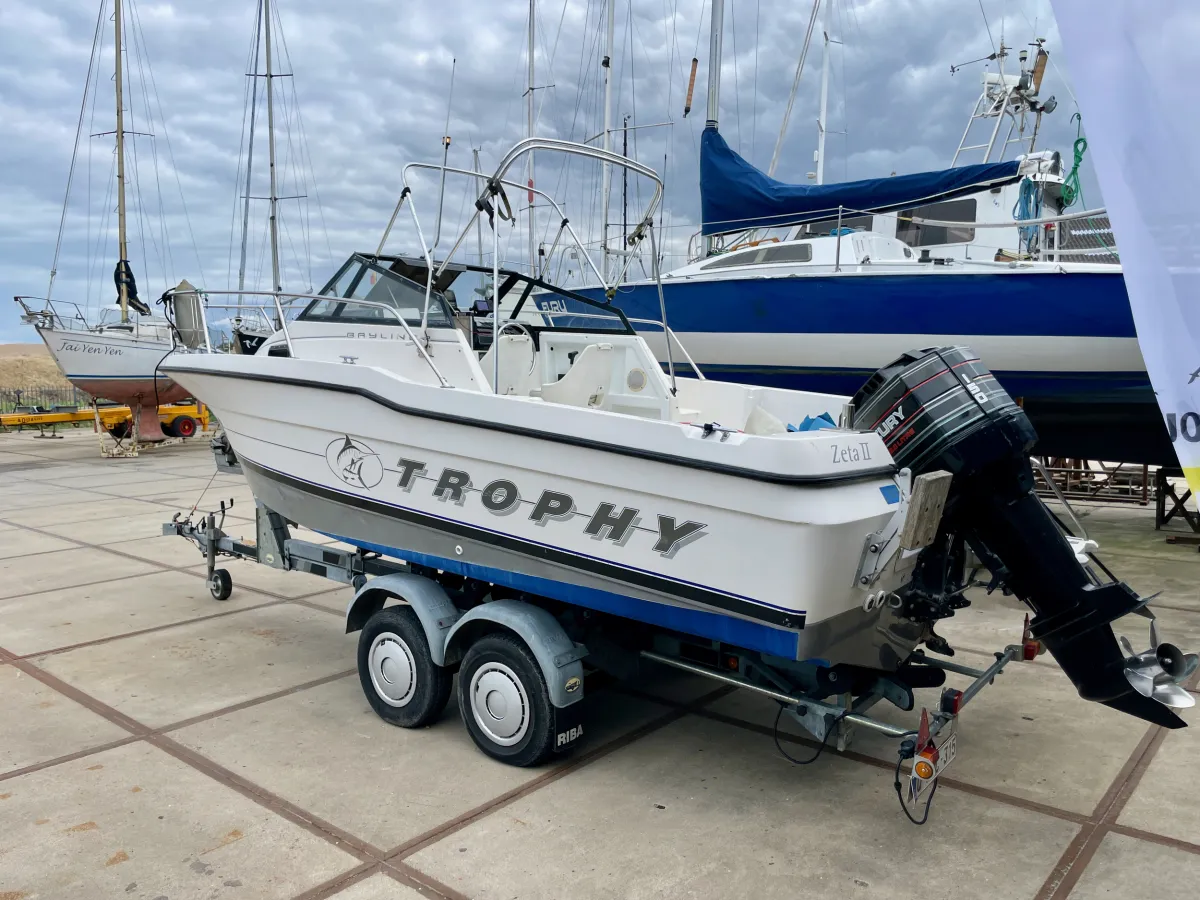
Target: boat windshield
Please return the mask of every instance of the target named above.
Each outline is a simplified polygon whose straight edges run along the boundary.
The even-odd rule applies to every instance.
[[[420,326],[425,303],[425,287],[357,254],[349,260],[320,292],[330,298],[313,300],[298,317],[296,321],[314,321],[380,325],[397,324],[393,315],[378,307],[350,302],[346,300],[362,300],[385,305],[395,309],[409,326]],[[435,290],[430,297],[428,323],[432,328],[450,328],[455,326],[445,296]]]

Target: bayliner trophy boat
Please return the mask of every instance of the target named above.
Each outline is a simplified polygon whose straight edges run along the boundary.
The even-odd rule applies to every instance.
[[[582,735],[583,664],[628,675],[646,657],[769,695],[825,744],[852,724],[901,738],[898,766],[911,759],[909,805],[952,760],[958,711],[1008,663],[1047,648],[1086,698],[1170,728],[1185,724],[1171,709],[1195,702],[1179,684],[1195,671],[1198,659],[1162,642],[1141,654],[1119,648],[1110,622],[1146,605],[1129,587],[1092,571],[1089,542],[1067,536],[1035,494],[1027,451],[1035,436],[1023,413],[969,349],[945,347],[904,355],[848,397],[719,382],[675,372],[676,344],[662,317],[656,326],[669,340],[666,373],[622,310],[499,265],[495,227],[493,267],[457,266],[493,276],[496,302],[510,300],[509,320],[494,319],[491,348],[479,359],[438,289],[451,265],[429,257],[408,185],[403,189],[424,253],[419,283],[413,259],[358,255],[253,355],[185,355],[168,359],[162,368],[216,411],[250,487],[277,527],[290,520],[408,567],[362,583],[347,613],[347,630],[360,630],[359,671],[366,697],[382,718],[408,728],[428,723],[443,712],[456,671],[463,722],[482,751],[516,765],[530,765],[574,746]],[[991,587],[1014,592],[1035,612],[1026,637],[983,672],[943,661],[920,650],[949,651],[933,625],[965,606],[970,552],[991,572]],[[504,176],[529,153],[567,152],[620,167],[655,183],[655,194],[634,235],[658,259],[653,218],[663,187],[653,170],[604,150],[536,137],[516,144],[487,181],[474,215],[492,217],[508,190],[530,190]],[[911,711],[915,689],[942,686],[947,668],[976,678],[966,691],[948,689],[911,731],[865,714],[881,698]],[[535,290],[580,304],[570,326],[526,324],[519,315]],[[587,257],[561,207],[539,190],[561,220],[561,232]],[[166,529],[195,538],[215,532],[211,517],[203,529],[176,521]]]
[[[163,374],[158,366],[175,347],[171,325],[165,318],[153,316],[150,307],[139,299],[127,249],[125,144],[122,42],[124,37],[121,0],[113,0],[115,55],[114,86],[116,95],[115,168],[119,259],[114,272],[118,303],[103,311],[98,323],[90,323],[78,304],[57,302],[62,312],[47,294],[42,310],[34,310],[28,305],[37,298],[15,297],[23,311],[22,320],[33,325],[67,380],[90,395],[130,406],[135,414],[134,433],[139,441],[160,441],[164,439],[156,407],[187,398],[187,392]]]
[[[983,72],[983,88],[950,169],[837,184],[823,184],[825,117],[819,123],[816,184],[787,184],[760,171],[730,148],[718,130],[723,2],[713,3],[707,120],[700,147],[701,231],[690,246],[690,262],[664,276],[661,289],[672,325],[707,375],[725,380],[835,393],[852,392],[872,371],[912,346],[966,343],[980,353],[1007,392],[1020,399],[1039,433],[1039,454],[1173,465],[1177,463],[1145,370],[1105,210],[1068,211],[1073,194],[1059,153],[1035,148],[1039,125],[1057,103],[1038,96],[1049,53],[1037,41],[1031,57],[1022,50],[1019,74],[1005,73],[1006,46],[996,54],[998,71]],[[631,318],[644,318],[659,307],[659,292],[652,278],[625,285],[613,299]],[[536,300],[539,309],[573,308],[570,303],[547,295]],[[663,343],[648,329],[654,349],[663,360]],[[591,298],[602,298],[602,286],[580,289]]]

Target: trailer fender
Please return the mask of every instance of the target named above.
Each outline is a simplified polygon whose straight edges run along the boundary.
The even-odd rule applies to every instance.
[[[466,650],[467,636],[488,623],[510,631],[524,641],[539,664],[547,683],[552,705],[561,709],[577,703],[583,696],[583,668],[581,660],[588,654],[585,646],[574,643],[551,613],[539,607],[516,600],[504,599],[483,604],[468,611],[452,627],[446,641],[446,657],[455,661]]]
[[[444,665],[445,653],[452,628],[461,615],[442,587],[430,579],[409,573],[395,573],[371,579],[357,592],[348,605],[346,613],[346,634],[361,630],[369,618],[385,605],[389,598],[397,598],[412,607],[424,629],[435,665]]]

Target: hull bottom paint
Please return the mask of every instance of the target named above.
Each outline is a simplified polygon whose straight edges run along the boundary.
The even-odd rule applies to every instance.
[[[289,519],[343,542],[391,557],[478,579],[579,606],[789,659],[804,659],[829,656],[847,662],[892,670],[907,656],[920,628],[886,611],[868,614],[859,609],[848,610],[818,623],[807,623],[802,616],[790,617],[800,625],[791,628],[699,607],[599,575],[593,575],[542,560],[524,564],[509,551],[465,536],[410,523],[382,508],[367,511],[356,496],[347,494],[335,501],[334,492],[267,469],[242,458],[243,471],[257,500]],[[880,636],[887,634],[894,640],[880,645]],[[772,610],[764,608],[761,615],[775,619]]]

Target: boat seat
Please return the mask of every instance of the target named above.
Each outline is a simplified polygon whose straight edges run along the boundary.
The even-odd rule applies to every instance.
[[[499,338],[499,386],[492,385],[494,391],[499,394],[516,395],[527,395],[538,386],[538,379],[534,371],[537,353],[532,340],[528,334],[502,334]],[[490,348],[480,360],[480,365],[485,377],[490,384],[493,374],[494,349]]]
[[[603,406],[612,379],[614,358],[613,345],[609,343],[587,345],[576,357],[572,366],[559,381],[542,385],[540,395],[545,401],[567,405],[596,408]]]
[[[787,428],[782,421],[759,405],[755,405],[749,414],[742,430],[747,434],[763,436],[776,434],[787,433]]]

